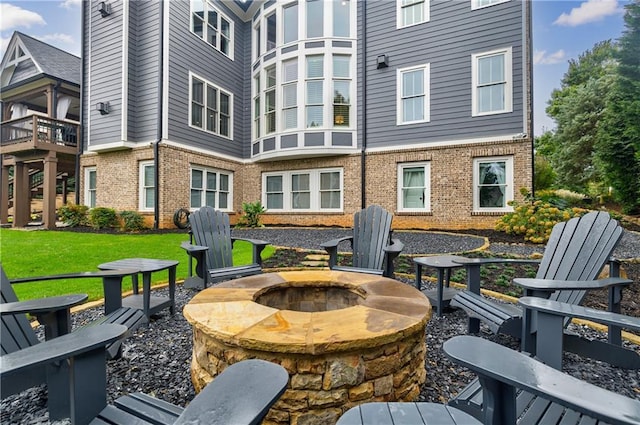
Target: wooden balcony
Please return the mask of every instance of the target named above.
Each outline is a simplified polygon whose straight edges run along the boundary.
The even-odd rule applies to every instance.
[[[5,154],[16,155],[50,151],[54,151],[61,154],[75,155],[79,151],[78,138],[80,131],[80,125],[76,122],[65,120],[59,120],[37,115],[33,115],[25,117],[2,122],[0,145],[0,153]]]

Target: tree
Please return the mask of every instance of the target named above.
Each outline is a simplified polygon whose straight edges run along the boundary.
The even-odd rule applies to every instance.
[[[557,174],[557,185],[565,188],[584,193],[588,193],[593,186],[602,186],[602,176],[599,168],[594,160],[594,148],[598,131],[598,125],[609,102],[609,94],[615,78],[616,65],[614,59],[614,48],[611,41],[603,41],[584,53],[576,60],[571,60],[568,69],[561,82],[561,88],[553,91],[546,112],[556,121],[557,127],[555,133],[540,142],[546,155]]]
[[[603,115],[598,131],[598,141],[596,145],[596,157],[606,181],[613,189],[614,198],[620,202],[625,212],[635,214],[640,213],[640,0],[636,0],[625,6],[626,10],[624,19],[626,28],[619,42],[619,47],[615,54],[618,63],[617,76],[611,90],[609,106]]]

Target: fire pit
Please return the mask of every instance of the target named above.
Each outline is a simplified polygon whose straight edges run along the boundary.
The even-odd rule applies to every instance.
[[[367,274],[327,271],[294,271],[258,275],[225,282],[200,292],[184,307],[184,315],[193,327],[193,351],[191,374],[197,392],[229,365],[248,358],[258,358],[281,364],[290,374],[288,389],[268,414],[266,423],[283,424],[334,424],[342,413],[355,405],[372,401],[409,401],[415,399],[426,377],[424,331],[431,314],[431,304],[419,290],[395,280]]]

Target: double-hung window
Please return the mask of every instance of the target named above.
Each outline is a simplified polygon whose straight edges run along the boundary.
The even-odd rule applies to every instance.
[[[203,0],[191,0],[191,31],[225,55],[233,60],[233,51],[232,47],[233,35],[233,24],[231,20],[214,7],[209,1]]]
[[[282,65],[283,70],[282,77],[283,82],[282,89],[282,101],[283,105],[282,118],[282,122],[284,130],[297,128],[297,116],[298,112],[297,103],[298,60],[295,58],[283,62]]]
[[[397,0],[397,27],[401,28],[419,24],[425,22],[429,21],[429,17],[430,13],[429,8],[429,0]]]
[[[266,80],[265,95],[265,133],[268,134],[276,131],[276,69],[275,65],[265,69]]]
[[[91,208],[96,207],[97,181],[97,171],[96,167],[86,167],[85,170],[85,184],[84,188],[85,196],[85,205]]]
[[[476,54],[472,55],[472,83],[473,87],[472,98],[472,112],[473,116],[512,112],[512,48],[508,48]]]
[[[333,55],[333,123],[334,127],[350,127],[351,86],[350,71],[350,56],[342,55]]]
[[[341,169],[315,169],[313,170],[302,170],[268,173],[263,174],[263,203],[269,211],[304,211],[308,212],[319,211],[326,212],[330,211],[337,212],[342,210],[343,179]]]
[[[398,165],[397,181],[398,183],[398,210],[404,212],[425,212],[430,211],[430,162],[421,162],[419,163],[403,163]]]
[[[473,10],[482,8],[509,1],[511,0],[471,0],[471,9]]]
[[[306,128],[321,127],[324,125],[324,91],[323,87],[324,83],[324,59],[323,55],[306,56]]]
[[[513,157],[509,156],[504,157],[487,157],[474,159],[474,173],[473,177],[474,185],[474,211],[481,212],[504,212],[512,209],[507,203],[513,200]]]
[[[191,100],[190,125],[215,134],[229,138],[232,137],[231,132],[232,118],[231,114],[232,108],[232,95],[209,82],[201,78],[191,75],[191,91],[190,96]]]
[[[254,95],[253,100],[254,106],[253,116],[254,130],[254,139],[261,137],[261,118],[260,99],[261,93],[260,76],[259,74],[254,77]]]
[[[266,49],[266,53],[276,48],[277,23],[276,12],[270,15],[266,19],[266,24],[267,34],[266,40],[267,44]]]
[[[145,161],[140,163],[139,188],[140,186],[139,209],[142,211],[153,211],[155,206],[155,167],[153,161]]]
[[[190,209],[196,209],[205,206],[210,206],[217,209],[224,210],[231,210],[230,199],[231,201],[232,173],[210,169],[195,167],[191,167],[190,198]]]
[[[398,95],[397,120],[397,125],[425,122],[430,122],[429,100],[430,68],[429,64],[414,67],[401,69],[397,70],[397,91]]]

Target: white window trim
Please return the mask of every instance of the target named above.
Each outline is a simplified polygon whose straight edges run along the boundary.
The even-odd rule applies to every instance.
[[[189,99],[188,122],[189,127],[230,140],[233,140],[234,118],[234,98],[233,93],[219,86],[196,74],[189,72]],[[195,78],[205,83],[205,87],[203,89],[204,107],[205,113],[207,106],[206,98],[207,94],[207,85],[213,87],[217,90],[218,96],[217,102],[218,112],[217,132],[207,130],[206,125],[206,120],[203,119],[203,127],[199,127],[192,124],[192,119],[193,89],[192,85],[194,77]],[[229,96],[229,135],[224,135],[219,132],[220,128],[220,93],[223,93]]]
[[[308,169],[263,173],[262,176],[262,204],[267,206],[266,181],[267,177],[272,176],[282,176],[283,184],[282,190],[283,196],[283,209],[268,208],[268,212],[297,212],[301,213],[312,212],[342,212],[344,204],[344,174],[342,168],[328,168],[326,169]],[[339,208],[325,209],[320,208],[320,173],[338,172],[340,177],[340,189],[341,195]],[[293,209],[291,205],[291,196],[292,192],[291,183],[291,176],[295,174],[310,174],[310,187],[311,197],[309,209]]]
[[[500,49],[474,54],[472,56],[472,116],[481,116],[508,113],[513,112],[513,80],[512,47]],[[478,59],[488,56],[497,55],[502,53],[505,57],[505,78],[506,82],[504,87],[505,89],[505,106],[503,110],[500,110],[478,113],[477,97],[478,79]]]
[[[425,162],[409,163],[399,163],[397,171],[397,210],[400,212],[430,212],[431,210],[430,200],[431,196],[431,188],[430,161],[423,161]],[[402,185],[404,168],[414,168],[416,167],[423,167],[425,172],[425,188],[424,192],[425,202],[424,208],[404,208],[403,206]]]
[[[139,164],[139,210],[145,212],[154,210],[154,208],[149,208],[145,206],[146,202],[145,194],[144,177],[144,171],[147,166],[155,166],[154,161],[141,161]]]
[[[96,172],[96,186],[97,184],[97,169],[94,165],[93,167],[86,167],[84,171],[84,205],[90,208],[92,208],[89,201],[90,197],[90,190],[89,183],[90,181],[89,176],[91,172]],[[97,198],[97,185],[95,190],[96,194],[96,200]]]
[[[225,53],[220,50],[219,45],[222,31],[219,25],[216,38],[218,45],[215,46],[209,43],[206,37],[204,38],[195,33],[193,25],[193,3],[191,0],[190,3],[189,28],[192,33],[201,40],[225,56],[234,61],[234,21],[230,18],[218,8],[213,6],[212,2],[205,0],[202,3],[205,4],[205,12],[208,10],[215,10],[219,17],[220,18],[224,18],[229,24],[229,31],[230,35],[229,40],[229,54]],[[203,29],[206,35],[207,22],[205,19]]]
[[[424,23],[430,21],[430,0],[424,0],[424,12],[422,21],[407,25],[403,25],[402,14],[402,0],[396,0],[396,28],[399,29],[403,28],[407,28]]]
[[[396,103],[397,117],[397,125],[408,125],[420,123],[430,122],[430,63],[399,69],[397,71]],[[406,121],[406,122],[402,120],[403,113],[402,104],[402,77],[403,73],[421,69],[424,71],[424,80],[423,84],[425,89],[424,116],[424,120]]]
[[[477,213],[496,212],[509,212],[513,211],[513,207],[508,203],[514,199],[514,169],[513,162],[514,160],[512,156],[498,156],[496,157],[479,157],[473,159],[473,211]],[[495,208],[479,207],[479,163],[492,162],[495,161],[504,161],[505,163],[506,174],[505,179],[506,184],[505,197],[505,207],[499,208]]]
[[[200,207],[191,207],[192,173],[195,170],[203,172],[204,176],[207,173],[213,173],[217,174],[216,182],[218,186],[216,190],[217,195],[215,208],[221,211],[230,212],[234,211],[233,204],[233,172],[226,170],[224,170],[199,166],[191,166],[189,170],[189,208],[192,212]],[[229,185],[228,196],[228,203],[226,208],[220,208],[219,203],[219,195],[220,191],[219,187],[220,181],[219,176],[222,174],[228,176]],[[202,196],[205,196],[206,191],[204,187],[206,184],[206,177],[203,180]],[[205,199],[201,199],[201,205],[206,205],[206,196]]]
[[[480,0],[471,0],[471,10],[475,10],[489,7],[510,1],[511,0],[495,0],[491,3],[490,4],[482,5],[480,4]]]

